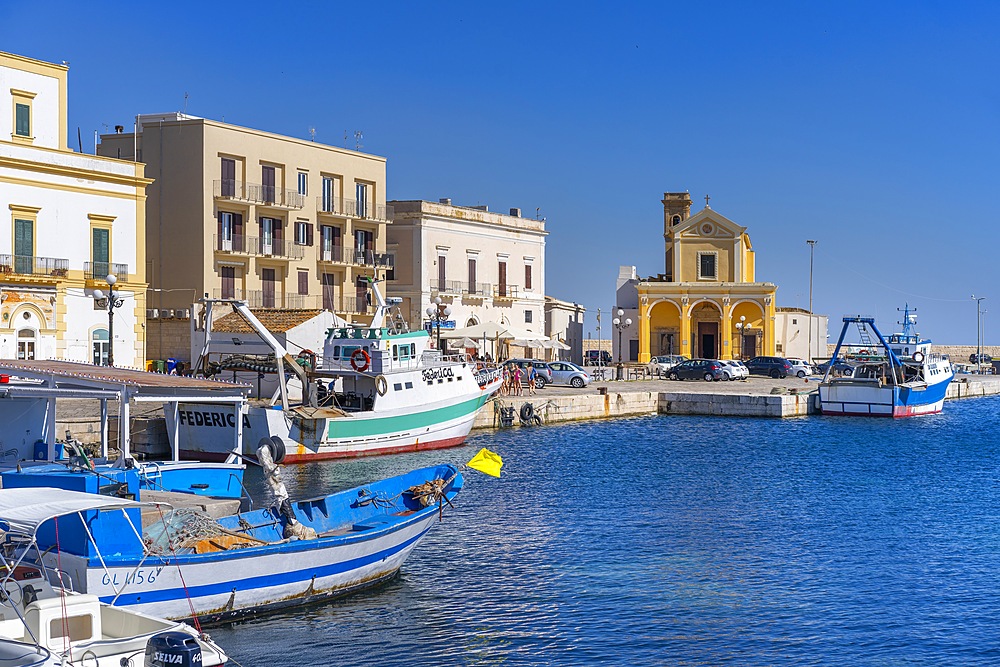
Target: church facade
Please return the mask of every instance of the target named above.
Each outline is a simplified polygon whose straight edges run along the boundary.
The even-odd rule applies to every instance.
[[[688,193],[668,193],[662,199],[664,211],[665,272],[657,276],[634,281],[638,330],[636,354],[627,355],[642,363],[657,355],[680,354],[693,358],[748,359],[757,355],[775,355],[776,284],[755,280],[755,255],[746,229],[710,208],[707,196],[705,209],[691,216],[692,202]]]

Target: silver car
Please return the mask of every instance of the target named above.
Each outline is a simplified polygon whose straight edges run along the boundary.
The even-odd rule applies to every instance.
[[[657,356],[652,358],[647,366],[647,369],[651,375],[666,377],[669,372],[673,367],[682,362],[688,360],[688,357],[681,355],[665,355],[663,356]]]
[[[547,364],[551,374],[551,382],[554,384],[562,384],[571,386],[575,388],[582,388],[588,385],[591,381],[591,376],[581,367],[569,362],[561,361],[554,361]]]
[[[726,380],[732,381],[745,379],[749,377],[749,371],[741,361],[737,360],[725,360],[721,361],[723,366],[722,370]]]

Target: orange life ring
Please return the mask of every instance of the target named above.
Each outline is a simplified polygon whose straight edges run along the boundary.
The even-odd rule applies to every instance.
[[[866,349],[862,349],[857,353],[860,355],[868,355],[869,353],[870,352]]]
[[[365,372],[369,367],[371,359],[369,354],[365,348],[358,348],[351,354],[351,364],[353,369],[358,372]],[[363,364],[358,362],[363,359]]]

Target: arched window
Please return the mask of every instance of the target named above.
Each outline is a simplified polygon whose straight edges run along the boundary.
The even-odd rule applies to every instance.
[[[108,329],[97,329],[92,332],[91,336],[93,356],[93,365],[104,366],[108,364],[109,342]]]
[[[25,329],[18,330],[17,335],[17,358],[20,360],[35,360],[36,332],[34,329]]]
[[[676,225],[680,223],[682,218],[678,215],[674,215],[671,222],[672,225]]]

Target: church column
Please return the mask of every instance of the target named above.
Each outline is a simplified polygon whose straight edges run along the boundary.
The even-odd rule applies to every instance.
[[[680,333],[681,341],[680,350],[680,354],[693,359],[692,351],[693,347],[691,339],[691,326],[689,304],[689,299],[685,295],[681,300]]]
[[[776,312],[772,296],[768,296],[764,298],[764,320],[763,324],[765,339],[764,354],[772,356],[776,354],[775,327]]]
[[[650,311],[647,297],[643,296],[640,298],[639,311],[639,341],[638,362],[645,364],[649,362],[651,357],[650,352]]]
[[[734,342],[732,334],[732,313],[731,300],[728,296],[723,298],[722,307],[722,316],[720,338],[722,345],[720,352],[721,359],[726,360],[733,359]]]

